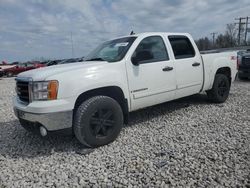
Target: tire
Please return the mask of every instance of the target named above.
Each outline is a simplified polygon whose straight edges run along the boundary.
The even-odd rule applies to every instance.
[[[19,119],[19,121],[21,125],[25,130],[34,134],[40,135],[39,134],[39,126],[36,126],[36,124],[32,122],[27,121],[22,119]]]
[[[208,91],[207,90],[207,95],[209,99],[213,102],[217,103],[221,103],[225,102],[229,95],[230,87],[230,82],[227,76],[223,74],[216,74],[215,77],[212,89]]]
[[[95,96],[83,102],[77,109],[75,114],[74,119],[73,127],[74,133],[79,142],[86,146],[91,147],[97,147],[108,144],[114,141],[118,136],[120,132],[123,125],[123,112],[118,102],[111,98],[106,96]]]

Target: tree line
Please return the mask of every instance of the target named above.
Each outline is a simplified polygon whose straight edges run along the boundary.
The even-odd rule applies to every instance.
[[[222,48],[227,48],[245,45],[250,45],[250,40],[245,40],[245,30],[243,25],[241,26],[240,41],[238,37],[239,37],[238,29],[236,24],[231,23],[226,25],[226,29],[224,33],[221,33],[219,34],[212,40],[207,37],[201,38],[195,41],[200,51],[201,50],[208,50]]]

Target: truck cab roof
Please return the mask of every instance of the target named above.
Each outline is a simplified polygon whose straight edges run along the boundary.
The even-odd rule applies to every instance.
[[[155,35],[176,35],[189,36],[187,37],[192,36],[188,33],[180,33],[176,32],[178,33],[172,32],[144,32],[142,33],[141,33],[129,35],[121,36],[114,39],[117,39],[127,37],[134,37],[132,36],[137,37],[143,37]]]

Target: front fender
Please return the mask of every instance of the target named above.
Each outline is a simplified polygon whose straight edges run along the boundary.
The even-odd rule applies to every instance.
[[[59,82],[58,99],[66,98],[75,98],[75,101],[79,95],[87,91],[103,87],[114,86],[120,87],[124,94],[125,98],[129,97],[127,80],[126,78],[125,63],[119,62],[114,63],[109,63],[104,65],[100,65],[82,69],[70,71],[55,75],[46,79],[53,80],[58,80]]]

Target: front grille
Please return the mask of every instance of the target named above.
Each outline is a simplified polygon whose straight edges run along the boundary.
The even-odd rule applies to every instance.
[[[250,66],[250,56],[243,56],[242,59],[242,64],[246,66]]]
[[[16,89],[17,95],[21,101],[28,103],[29,103],[30,100],[29,95],[29,82],[27,81],[23,81],[17,80],[16,83]]]

